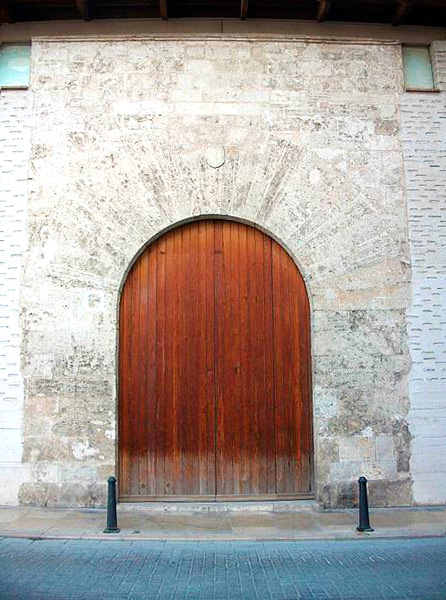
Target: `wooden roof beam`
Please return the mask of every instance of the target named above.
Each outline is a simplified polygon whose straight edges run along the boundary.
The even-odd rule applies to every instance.
[[[86,21],[90,21],[92,19],[93,5],[93,1],[95,0],[76,0],[76,5],[79,12],[82,18]]]
[[[160,0],[160,9],[161,17],[163,20],[167,20],[168,18],[168,0]]]
[[[246,20],[248,12],[248,0],[241,0],[240,17],[240,19],[245,20]]]
[[[10,23],[10,24],[14,23],[9,5],[9,4],[8,0],[0,0],[0,24],[6,23]]]
[[[404,20],[408,14],[411,8],[411,0],[395,0],[395,6],[392,19],[392,25],[396,26],[400,24]]]
[[[318,0],[319,4],[317,13],[317,17],[316,17],[318,22],[323,22],[326,18],[330,9],[331,1],[332,0]]]

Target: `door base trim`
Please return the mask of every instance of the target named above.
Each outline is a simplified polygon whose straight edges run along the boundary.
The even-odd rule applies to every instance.
[[[253,502],[258,502],[280,500],[314,500],[315,496],[313,492],[301,492],[293,494],[283,494],[247,495],[220,495],[216,496],[210,495],[192,496],[194,495],[165,495],[161,496],[149,495],[124,495],[118,497],[118,502],[126,503],[167,502],[192,502],[196,503],[203,502],[244,502],[248,501]]]

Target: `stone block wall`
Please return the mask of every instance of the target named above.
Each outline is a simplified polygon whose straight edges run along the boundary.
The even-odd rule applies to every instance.
[[[0,94],[0,491],[0,504],[16,504],[19,488],[28,476],[28,466],[22,463],[22,428],[24,393],[20,364],[21,332],[19,320],[20,302],[20,284],[23,252],[26,244],[26,220],[28,173],[30,153],[31,115],[31,93],[26,90],[2,90]]]
[[[431,51],[431,56],[433,68],[435,84],[437,89],[441,91],[446,91],[446,42],[439,40],[433,42],[430,47]]]
[[[412,270],[413,301],[408,312],[408,332],[412,364],[410,375],[410,405],[409,422],[412,435],[412,449],[411,468],[413,479],[413,501],[420,504],[438,504],[446,502],[446,148],[446,42],[435,42],[432,46],[432,52],[435,77],[440,93],[403,93],[401,113],[403,146],[406,169],[406,178]]]
[[[156,37],[33,41],[32,86],[34,95],[32,169],[27,252],[21,302],[23,333],[22,362],[26,385],[23,460],[31,474],[18,493],[21,503],[55,505],[103,505],[106,477],[115,470],[117,405],[116,380],[117,314],[120,287],[139,249],[167,228],[188,219],[211,215],[240,219],[256,225],[276,238],[294,257],[307,283],[312,307],[313,394],[317,498],[326,505],[341,506],[354,502],[357,476],[364,474],[371,480],[370,493],[373,504],[407,504],[411,503],[410,440],[407,418],[408,407],[406,310],[408,303],[409,261],[399,107],[402,79],[400,46],[393,43],[308,41],[288,38]],[[208,166],[205,157],[208,146],[224,146],[226,161],[218,170]]]

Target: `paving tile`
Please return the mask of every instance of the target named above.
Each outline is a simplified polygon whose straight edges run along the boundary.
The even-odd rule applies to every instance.
[[[405,527],[415,525],[431,524],[442,523],[446,525],[446,511],[428,511],[424,512],[420,511],[401,511],[390,514],[377,513],[375,514],[371,513],[371,518],[373,517],[374,522],[383,527]]]
[[[231,522],[229,517],[224,517],[220,515],[214,515],[192,514],[189,520],[189,527],[190,527],[207,531],[211,530],[214,531],[225,531],[230,532],[231,528]]]
[[[274,525],[279,529],[291,532],[295,530],[300,531],[308,531],[320,529],[320,524],[319,515],[317,518],[307,514],[278,514],[274,516]]]

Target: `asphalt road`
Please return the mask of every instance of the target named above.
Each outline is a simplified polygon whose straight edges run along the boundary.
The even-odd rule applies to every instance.
[[[86,600],[95,599],[120,600],[173,599],[196,600],[278,600],[315,599],[446,600],[446,539],[380,540],[289,542],[177,542],[58,540],[34,540],[3,538],[0,542],[0,600]]]

